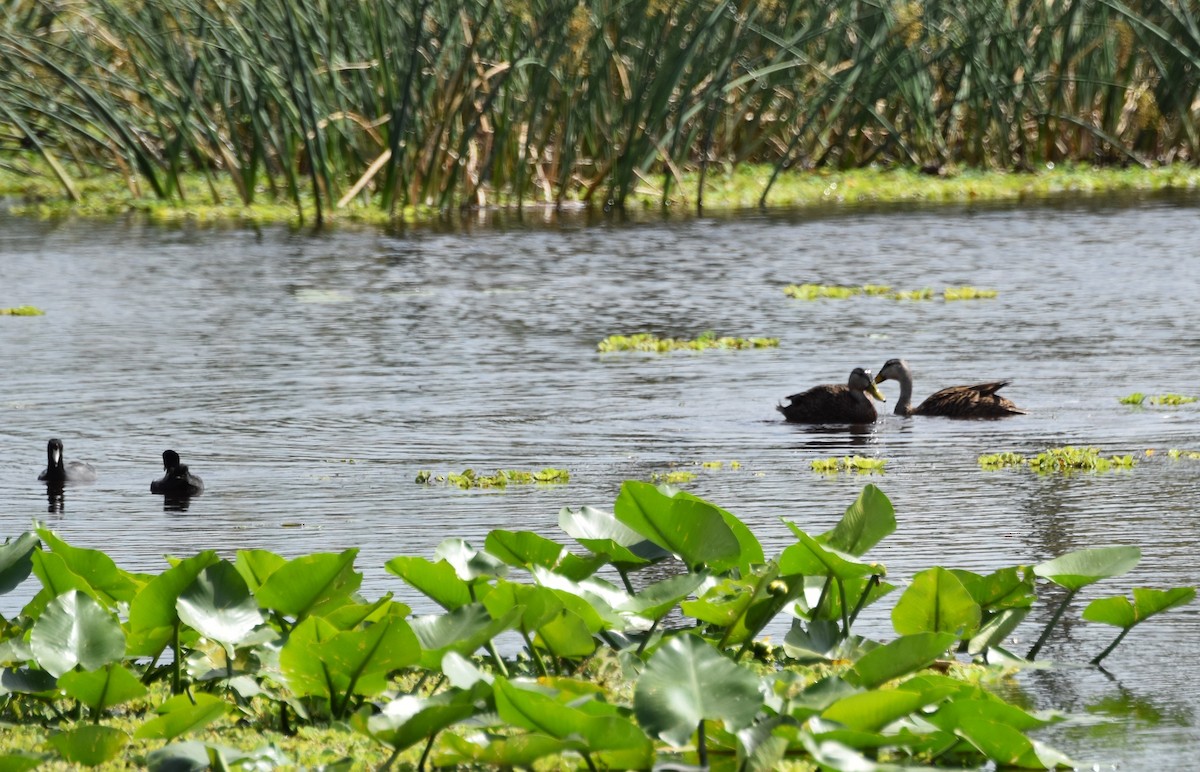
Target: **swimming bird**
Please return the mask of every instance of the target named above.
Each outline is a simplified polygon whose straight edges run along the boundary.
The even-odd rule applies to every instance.
[[[869,371],[856,367],[851,373],[846,384],[829,384],[816,386],[806,391],[788,396],[789,404],[776,406],[789,422],[814,423],[870,423],[876,420],[877,412],[868,394],[881,402],[887,400],[876,386]]]
[[[48,440],[47,451],[47,468],[38,476],[38,480],[50,483],[79,482],[93,482],[96,478],[96,470],[91,464],[74,460],[68,463],[64,463],[63,444],[58,438]]]
[[[876,383],[891,379],[900,382],[901,391],[894,413],[903,416],[920,415],[967,419],[975,418],[993,419],[1028,413],[997,393],[1010,381],[1000,381],[948,387],[934,393],[915,408],[911,407],[912,389],[912,374],[906,362],[900,359],[889,359],[874,378]]]
[[[186,497],[202,493],[204,489],[203,481],[197,476],[191,473],[186,465],[180,463],[180,456],[176,451],[168,449],[163,452],[162,456],[165,473],[161,479],[152,481],[150,488],[151,493],[163,494],[169,497]]]

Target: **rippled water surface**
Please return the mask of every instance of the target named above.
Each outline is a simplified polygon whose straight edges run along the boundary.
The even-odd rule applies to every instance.
[[[774,554],[790,543],[781,515],[814,532],[831,527],[865,480],[810,472],[812,459],[854,453],[887,459],[887,474],[874,479],[897,506],[898,531],[872,552],[899,585],[933,563],[980,571],[1114,542],[1141,545],[1144,560],[1129,576],[1087,589],[1045,655],[1081,664],[1107,645],[1113,629],[1077,621],[1085,601],[1138,586],[1195,585],[1200,461],[1168,460],[1168,448],[1200,449],[1200,406],[1132,408],[1117,401],[1130,392],[1196,394],[1200,341],[1195,198],[1029,208],[898,210],[841,215],[779,214],[647,222],[520,221],[393,234],[349,229],[321,236],[278,229],[171,229],[118,222],[37,222],[0,216],[0,307],[30,304],[46,310],[41,318],[0,317],[0,531],[13,536],[41,517],[73,544],[102,548],[129,570],[162,570],[164,554],[257,547],[290,555],[358,546],[369,595],[389,591],[422,606],[382,565],[396,554],[428,555],[451,534],[479,544],[492,528],[530,529],[554,536],[562,506],[610,506],[622,481],[688,465],[698,476],[684,487],[739,514]],[[1188,769],[1199,741],[1200,620],[1194,604],[1137,628],[1106,662],[1110,673],[1068,668],[1023,676],[1016,682],[1030,705],[1114,719],[1059,727],[1041,736],[1087,765]],[[780,397],[901,355],[913,366],[917,399],[947,385],[1008,377],[1006,394],[1031,414],[997,423],[887,417],[863,430],[788,426],[773,409]],[[979,470],[978,454],[1006,450],[1029,454],[1062,444],[1094,445],[1114,454],[1158,449],[1130,472],[1065,477]],[[728,335],[780,337],[778,349],[662,355],[596,353],[606,335],[643,331],[691,338],[708,329]],[[999,290],[995,300],[902,302],[880,298],[803,302],[783,296],[786,283],[807,282],[941,288],[967,284]],[[418,472],[568,468],[569,486],[474,493],[413,483]],[[209,487],[186,511],[172,511],[147,490],[167,446],[178,450]],[[68,458],[91,460],[100,472],[96,484],[67,488],[59,509],[36,479],[48,437],[62,438]],[[890,599],[863,621],[863,633],[888,638]],[[713,470],[689,465],[718,460],[742,464]],[[1029,620],[1018,632],[1029,639],[1041,626]]]

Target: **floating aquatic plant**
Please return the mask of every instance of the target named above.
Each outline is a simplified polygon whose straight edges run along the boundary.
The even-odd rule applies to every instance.
[[[979,456],[977,460],[979,465],[983,468],[989,470],[995,470],[1013,466],[1019,466],[1025,464],[1026,460],[1024,456],[1018,453],[1008,452],[1002,452],[993,454],[986,454]]]
[[[651,473],[651,481],[656,483],[679,484],[689,482],[696,478],[696,472],[677,470],[668,472],[656,473]]]
[[[1119,403],[1133,405],[1142,405],[1148,403],[1152,405],[1159,405],[1176,406],[1196,402],[1198,398],[1192,396],[1170,393],[1148,396],[1140,392],[1135,392],[1129,395],[1119,398]]]
[[[607,337],[598,344],[598,351],[604,353],[622,351],[638,351],[662,353],[679,350],[732,349],[744,349],[778,347],[779,338],[745,338],[724,336],[718,337],[712,330],[703,332],[697,339],[660,338],[648,333],[640,333],[628,336],[614,335]]]
[[[26,305],[7,308],[0,308],[0,315],[21,316],[39,316],[44,315],[44,311],[33,306]]]
[[[1068,473],[1076,471],[1092,471],[1099,472],[1120,469],[1129,469],[1136,465],[1137,461],[1133,454],[1104,456],[1098,448],[1092,447],[1063,446],[1058,448],[1050,448],[1029,459],[1016,453],[985,454],[978,457],[978,463],[983,469],[993,470],[1011,466],[1026,466],[1032,470],[1044,474],[1057,472]]]
[[[884,473],[887,460],[856,455],[854,456],[833,457],[825,459],[814,459],[811,463],[812,471],[829,474],[843,471],[864,474]]]
[[[446,483],[463,489],[480,488],[504,488],[511,484],[565,484],[569,482],[569,472],[564,469],[545,468],[540,471],[506,470],[499,470],[493,475],[483,475],[468,467],[460,474],[452,473],[435,477],[432,472],[425,470],[419,471],[415,479],[417,484]]]
[[[806,283],[787,285],[784,289],[785,294],[796,299],[811,300],[826,298],[845,299],[861,295],[887,298],[893,300],[908,301],[931,300],[936,296],[931,288],[924,288],[908,290],[893,290],[889,285],[875,285],[871,284],[858,286],[823,285]],[[980,289],[969,286],[944,288],[942,296],[946,301],[991,298],[996,297],[998,293],[994,290]]]
[[[1184,458],[1191,460],[1200,460],[1200,452],[1177,449],[1169,449],[1167,452],[1168,457],[1173,460],[1177,460]]]
[[[853,286],[822,285],[805,283],[800,285],[792,284],[785,287],[783,291],[787,295],[794,298],[805,300],[811,300],[823,298],[845,299],[864,293],[864,288]]]
[[[890,293],[886,296],[892,299],[905,301],[928,300],[933,298],[933,290],[929,288],[924,288],[913,290],[902,290]]]
[[[962,287],[946,288],[943,292],[943,298],[948,301],[980,299],[989,299],[997,297],[997,291],[986,289],[980,289],[970,286],[960,286]]]

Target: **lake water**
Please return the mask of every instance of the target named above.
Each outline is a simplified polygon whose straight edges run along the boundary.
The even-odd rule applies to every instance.
[[[320,236],[278,228],[167,228],[127,222],[40,222],[0,216],[0,307],[30,304],[46,310],[41,318],[0,317],[0,535],[16,535],[41,518],[71,543],[104,549],[126,569],[160,571],[164,555],[256,547],[289,555],[357,547],[369,597],[391,590],[420,609],[422,603],[382,566],[397,554],[430,556],[441,539],[459,535],[478,545],[492,528],[531,529],[555,538],[560,507],[610,507],[622,482],[684,467],[698,474],[685,488],[731,510],[751,526],[771,555],[792,542],[781,516],[815,533],[830,527],[870,480],[896,504],[899,530],[871,552],[898,585],[933,564],[984,571],[1104,544],[1139,544],[1144,559],[1130,575],[1085,589],[1042,656],[1069,664],[1086,663],[1116,632],[1078,619],[1087,600],[1141,586],[1195,585],[1200,461],[1167,459],[1168,448],[1200,450],[1200,406],[1130,408],[1117,400],[1130,392],[1200,394],[1198,198],[1157,198],[1056,205],[761,214],[623,222],[529,215],[393,233],[348,228]],[[1188,769],[1200,740],[1200,607],[1192,604],[1138,627],[1106,662],[1108,673],[1082,667],[1023,674],[1015,683],[1030,706],[1068,710],[1078,720],[1039,735],[1088,767]],[[819,383],[842,382],[854,366],[876,370],[890,357],[905,357],[914,370],[916,399],[947,385],[1008,378],[1007,395],[1031,414],[997,423],[886,417],[866,430],[786,425],[773,408],[781,397]],[[1127,472],[1040,477],[1022,470],[981,471],[979,453],[1032,452],[1066,444],[1094,445],[1111,454],[1158,450]],[[778,349],[671,354],[597,354],[596,343],[610,334],[641,332],[692,338],[709,329],[725,335],[780,337]],[[783,286],[802,282],[940,289],[967,284],[999,291],[993,300],[904,302],[874,297],[806,302],[785,297]],[[413,482],[420,469],[439,475],[468,469],[566,467],[569,485],[479,492]],[[48,437],[62,438],[67,458],[92,461],[100,478],[51,502],[37,478]],[[177,450],[209,488],[182,512],[147,491],[168,446]],[[811,460],[848,453],[887,459],[886,474],[869,478],[813,474]],[[887,639],[892,597],[867,610],[858,632]],[[1040,606],[1012,648],[1024,653],[1047,616]],[[740,468],[703,469],[699,462],[737,460]],[[882,385],[893,404],[897,385]]]

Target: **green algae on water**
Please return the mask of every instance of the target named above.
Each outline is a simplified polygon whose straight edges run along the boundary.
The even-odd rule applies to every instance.
[[[564,469],[547,468],[537,471],[511,470],[499,470],[493,475],[479,474],[474,469],[468,468],[458,474],[452,473],[436,476],[428,470],[420,470],[414,481],[419,484],[442,483],[458,487],[465,490],[474,488],[485,489],[502,489],[511,484],[523,485],[534,484],[552,485],[569,483],[570,473]]]
[[[827,474],[834,474],[840,472],[849,472],[859,474],[884,474],[887,460],[853,455],[855,456],[834,457],[823,459],[814,459],[811,463],[811,469],[815,472]]]
[[[983,454],[976,459],[981,468],[989,470],[1023,466],[1040,474],[1048,474],[1059,473],[1068,474],[1079,471],[1102,472],[1124,469],[1130,469],[1137,464],[1137,460],[1132,454],[1104,456],[1099,448],[1091,447],[1064,446],[1056,448],[1050,448],[1029,459],[1017,453]]]
[[[602,353],[633,351],[661,353],[684,350],[729,349],[749,349],[778,347],[780,339],[760,337],[751,338],[729,337],[718,337],[713,331],[706,331],[695,339],[660,338],[648,333],[640,333],[628,336],[622,335],[611,335],[600,342],[596,348]]]
[[[28,305],[6,308],[0,308],[0,315],[17,316],[42,316],[45,312],[38,308]]]

